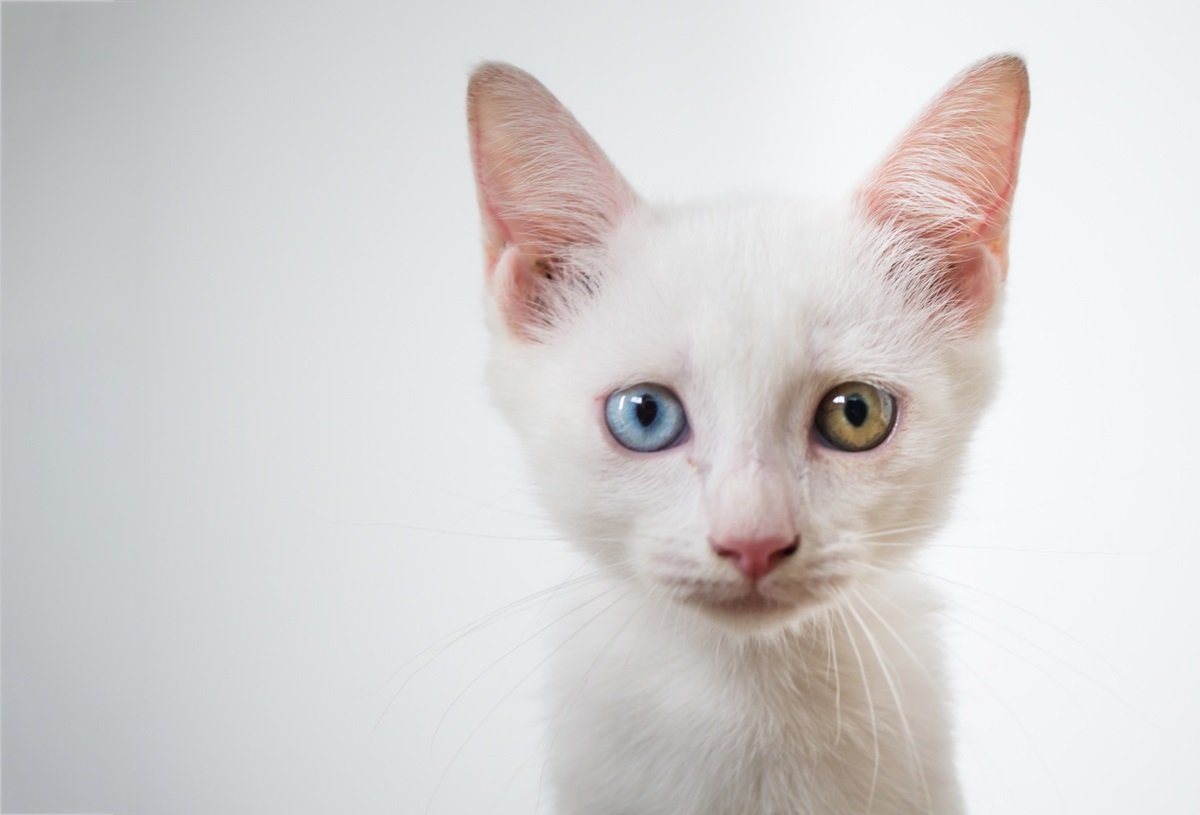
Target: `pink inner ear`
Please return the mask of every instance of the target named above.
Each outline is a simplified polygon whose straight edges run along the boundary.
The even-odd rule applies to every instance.
[[[639,199],[588,134],[548,90],[530,75],[511,66],[495,63],[483,65],[472,75],[468,91],[468,110],[472,156],[484,229],[486,261],[493,294],[510,327],[521,336],[533,336],[536,323],[548,322],[555,298],[543,296],[557,283],[544,273],[578,247],[598,245]],[[570,269],[555,269],[566,276]]]
[[[872,220],[887,226],[906,230],[947,248],[1001,239],[1006,235],[1029,101],[1028,81],[1023,62],[1014,56],[1000,56],[984,61],[961,75],[939,96],[900,141],[859,196]]]
[[[508,323],[509,327],[514,333],[527,339],[534,338],[531,329],[539,322],[537,289],[535,271],[529,267],[529,257],[522,254],[520,247],[513,244],[501,253],[494,265],[489,267],[488,274],[491,278],[491,291]]]
[[[548,90],[530,75],[509,65],[490,64],[480,67],[472,77],[468,93],[472,149],[479,201],[488,243],[489,265],[493,265],[505,245],[521,244],[529,254],[553,258],[572,246],[598,243],[637,199],[635,194],[582,127]]]
[[[947,280],[973,322],[982,318],[991,308],[1007,270],[1007,233],[1026,119],[1029,108],[1029,86],[1024,63],[1015,56],[999,56],[988,59],[958,76],[907,132],[857,197],[870,219],[902,235],[908,235],[946,253],[951,264]]]

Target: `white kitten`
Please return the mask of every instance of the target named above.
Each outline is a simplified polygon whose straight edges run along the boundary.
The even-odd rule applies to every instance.
[[[485,231],[489,320],[494,338],[491,378],[497,401],[524,441],[544,503],[559,527],[606,571],[612,587],[595,605],[604,612],[558,652],[551,769],[559,813],[660,813],[874,815],[960,812],[932,592],[905,564],[944,518],[971,431],[992,390],[995,373],[993,330],[1007,262],[1008,222],[1029,98],[1025,65],[1016,57],[1000,55],[969,69],[939,96],[850,200],[821,209],[786,203],[660,207],[641,200],[567,110],[534,78],[510,65],[486,64],[473,73],[469,90],[471,144]]]

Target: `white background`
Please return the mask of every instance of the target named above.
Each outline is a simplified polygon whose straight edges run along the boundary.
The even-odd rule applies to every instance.
[[[481,260],[462,109],[466,74],[482,58],[507,59],[533,72],[567,103],[644,195],[664,200],[752,190],[817,195],[849,189],[926,101],[959,69],[997,50],[1023,53],[1031,67],[1033,103],[1015,212],[1001,398],[986,418],[954,524],[930,546],[924,565],[948,591],[962,767],[972,813],[1200,813],[1200,561],[1193,518],[1196,507],[1200,140],[1200,25],[1187,3],[900,3],[277,2],[6,5],[3,10],[3,811],[106,811],[124,813],[534,813],[544,750],[537,714],[537,630],[566,637],[578,622],[548,620],[536,600],[439,650],[423,651],[460,627],[578,572],[570,553],[537,519],[517,451],[482,389]]]

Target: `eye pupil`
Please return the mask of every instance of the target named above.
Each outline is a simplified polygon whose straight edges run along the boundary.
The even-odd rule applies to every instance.
[[[869,407],[865,399],[860,394],[852,394],[846,398],[843,410],[844,415],[847,421],[856,428],[861,428],[867,419],[869,412]]]
[[[650,394],[645,394],[632,399],[636,405],[635,412],[637,420],[643,427],[648,427],[652,425],[658,413],[658,405],[656,400]]]

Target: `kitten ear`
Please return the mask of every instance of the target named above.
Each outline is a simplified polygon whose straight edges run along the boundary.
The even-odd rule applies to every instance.
[[[1013,55],[998,55],[979,63],[956,77],[907,132],[858,195],[857,202],[871,221],[942,253],[945,279],[942,283],[963,306],[972,322],[983,320],[995,300],[1007,271],[1008,226],[1030,97],[1025,62]]]
[[[588,287],[588,281],[563,279],[573,273],[561,261],[575,248],[598,245],[626,211],[638,204],[637,196],[578,122],[541,83],[524,71],[503,63],[486,63],[472,73],[468,90],[468,115],[472,156],[482,218],[489,287],[511,329],[528,338],[553,320],[553,307],[567,289]]]

